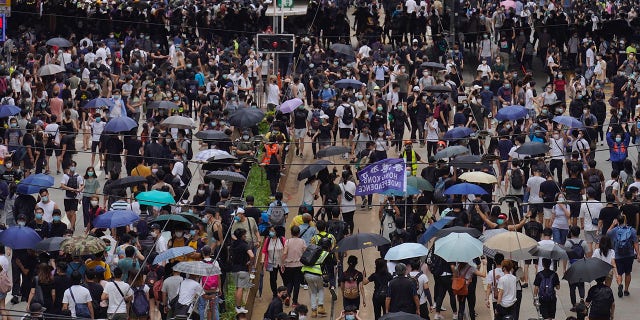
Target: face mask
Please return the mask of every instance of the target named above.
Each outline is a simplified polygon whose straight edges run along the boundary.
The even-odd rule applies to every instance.
[[[401,111],[402,110],[402,106],[397,106],[396,109]]]
[[[196,232],[195,230],[190,230],[190,235],[193,236],[197,233]]]
[[[273,238],[276,236],[276,233],[272,231],[270,231],[269,234],[270,237]]]
[[[583,96],[579,94],[579,95],[576,96],[576,99],[579,100],[583,98]]]
[[[488,86],[484,86],[484,90],[488,90],[491,88]]]
[[[506,84],[503,86],[507,89],[510,89],[511,85],[510,84]]]
[[[149,98],[152,98],[153,96],[152,92],[151,94],[150,92],[148,95]]]
[[[547,92],[552,92],[552,88],[547,88]]]
[[[6,165],[5,163],[5,167],[8,169],[11,169],[12,167],[12,163],[8,163]]]
[[[565,202],[565,198],[561,197],[559,197],[558,200],[559,203],[564,203]]]
[[[542,110],[542,114],[547,115],[548,114],[548,110],[544,109]]]
[[[404,70],[406,69],[402,68],[399,70],[404,73],[406,71]]]
[[[39,220],[42,219],[43,215],[38,213],[36,215],[35,213],[35,218]]]
[[[192,64],[186,64],[186,65],[187,68],[191,68],[192,66]]]
[[[109,250],[110,252],[112,247],[111,246],[106,246],[105,249],[105,251],[109,252]]]
[[[505,129],[510,129],[511,127],[510,123],[509,125],[508,123],[505,127],[507,128]]]
[[[175,236],[179,238],[183,236],[183,232],[177,232],[176,231]]]
[[[113,95],[113,99],[115,100],[119,100],[120,99],[120,95]]]
[[[384,134],[384,132],[378,132],[378,136],[383,136]]]
[[[623,112],[618,112],[618,115],[621,116],[623,115]]]
[[[18,224],[20,226],[25,226],[26,224],[26,222],[24,221],[19,221]]]
[[[69,168],[70,172],[75,172],[76,168],[76,167],[73,166]]]
[[[98,206],[98,201],[94,200],[92,200],[91,203],[91,205],[95,207],[96,206]]]
[[[198,195],[204,195],[205,194],[205,190],[198,190],[197,193],[198,191]]]
[[[423,76],[425,76],[425,77],[429,75],[429,73],[427,72],[423,72]]]
[[[238,216],[235,216],[234,219],[237,223],[238,222],[242,219]]]
[[[10,127],[12,128],[16,128],[17,127],[17,123],[10,123]]]
[[[329,84],[324,84],[323,87],[325,88],[329,88]]]
[[[217,124],[217,122],[216,121],[212,121],[211,124],[211,126],[216,126]]]
[[[351,72],[347,71],[346,74],[347,76],[351,75]]]
[[[156,168],[152,169],[151,170],[153,174],[156,174],[158,170],[159,169],[154,169]]]
[[[553,138],[557,140],[558,139],[560,138],[560,135],[558,134],[553,134]]]
[[[94,176],[94,172],[92,171],[91,171],[86,174],[90,177],[93,177]]]
[[[114,35],[110,34],[112,35],[109,35],[109,38],[114,38]]]
[[[497,219],[496,223],[497,221],[497,225],[498,223],[500,225],[504,223],[504,219]]]
[[[558,113],[563,113],[564,112],[564,108],[559,108],[557,109]]]
[[[56,222],[60,222],[61,220],[61,216],[53,216],[53,221]]]
[[[618,143],[622,142],[622,138],[618,137],[617,138],[616,136],[615,141]]]
[[[357,99],[362,99],[363,97],[363,95],[359,94],[357,95],[356,96]]]
[[[101,118],[100,117],[96,117],[95,121],[98,123],[102,122],[101,121]]]
[[[382,112],[383,111],[383,107],[377,107],[377,111]]]
[[[355,320],[355,315],[345,315],[345,320]]]
[[[48,202],[49,201],[48,196],[42,196],[41,198],[42,202]]]

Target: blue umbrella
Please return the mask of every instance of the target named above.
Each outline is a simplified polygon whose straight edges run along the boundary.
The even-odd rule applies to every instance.
[[[481,195],[487,194],[487,191],[481,187],[477,185],[469,183],[459,183],[461,184],[456,184],[446,189],[444,192],[445,195],[464,195],[468,194]]]
[[[456,127],[444,133],[444,139],[449,139],[451,140],[465,138],[470,136],[473,132],[474,131],[470,128],[466,127]]]
[[[171,248],[167,250],[156,256],[153,262],[154,265],[172,259],[189,254],[195,252],[195,250],[191,247],[187,246],[183,246],[181,247],[177,247]]]
[[[111,107],[115,106],[115,101],[114,103],[113,99],[107,98],[96,98],[91,100],[90,100],[85,104],[84,108],[89,109],[107,107],[111,108]]]
[[[35,174],[28,177],[20,181],[17,186],[17,193],[24,194],[31,194],[38,193],[40,189],[52,187],[54,184],[54,177],[49,175],[41,174]]]
[[[128,117],[124,116],[125,117],[120,117],[114,118],[108,121],[104,129],[105,131],[110,132],[120,132],[129,131],[134,128],[138,127],[138,123],[134,120]]]
[[[552,119],[552,120],[557,123],[564,125],[570,128],[580,128],[584,127],[584,124],[575,118],[570,116],[557,116]]]
[[[428,229],[423,233],[419,239],[418,243],[424,244],[428,242],[435,234],[456,217],[446,217],[446,216],[441,218],[441,219],[430,225]]]
[[[5,118],[11,116],[13,116],[19,113],[20,113],[21,109],[19,107],[12,105],[1,105],[0,108],[0,118]]]
[[[35,247],[42,239],[32,228],[19,226],[12,226],[0,233],[0,242],[6,246],[13,249],[31,249]]]
[[[514,106],[509,106],[501,108],[497,113],[495,117],[498,121],[515,120],[525,118],[529,111],[523,106],[513,105]]]
[[[98,216],[93,221],[93,226],[97,228],[114,228],[128,225],[133,223],[139,220],[139,216],[134,212],[130,210],[110,210],[103,214]]]
[[[348,88],[359,89],[364,85],[363,83],[357,80],[353,79],[343,79],[335,82],[334,84],[336,88],[340,88],[344,89]]]
[[[386,260],[395,261],[425,256],[428,254],[428,249],[423,244],[408,242],[393,247],[389,249],[384,258]]]

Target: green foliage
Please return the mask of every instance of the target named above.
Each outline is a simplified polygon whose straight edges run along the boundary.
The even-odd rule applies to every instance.
[[[226,312],[220,314],[220,320],[235,320],[236,316],[235,307],[235,291],[236,289],[235,284],[234,277],[229,277],[228,275],[226,283],[227,285],[225,289],[225,298],[224,296],[225,302]]]
[[[269,130],[269,124],[266,120],[269,116],[273,117],[275,115],[275,111],[267,111],[262,121],[258,124],[259,134],[263,134],[262,135],[266,134]]]
[[[268,180],[266,178],[266,174],[263,168],[256,164],[252,168],[249,173],[246,184],[244,192],[245,197],[248,195],[252,195],[255,200],[254,206],[259,207],[265,207],[269,205],[270,201],[270,189]]]

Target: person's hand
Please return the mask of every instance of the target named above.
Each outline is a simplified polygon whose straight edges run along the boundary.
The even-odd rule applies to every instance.
[[[491,304],[490,300],[488,299],[486,299],[486,307],[489,308],[490,308]]]

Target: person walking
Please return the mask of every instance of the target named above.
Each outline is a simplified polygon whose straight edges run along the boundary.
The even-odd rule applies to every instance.
[[[247,230],[240,228],[234,231],[235,240],[232,243],[230,247],[230,253],[233,258],[231,265],[230,271],[235,278],[236,288],[235,296],[236,306],[236,313],[242,313],[246,310],[243,306],[243,290],[251,287],[251,283],[249,271],[249,267],[252,263],[254,259],[254,253],[247,241]]]
[[[606,235],[601,236],[601,237],[597,248],[593,251],[592,258],[596,258],[608,263],[613,266],[612,268],[607,276],[605,280],[605,284],[610,287],[615,274],[617,280],[620,276],[617,273],[617,267],[615,261],[615,251],[610,237]],[[618,280],[619,284],[621,282]]]
[[[71,317],[77,317],[81,318],[89,316],[90,319],[94,319],[94,313],[90,291],[81,285],[82,277],[83,277],[79,272],[75,271],[71,274],[71,287],[64,291],[62,301],[62,311],[69,310]],[[124,318],[113,318],[116,319],[126,319],[126,313]],[[80,310],[83,314],[79,314]]]
[[[631,275],[634,257],[640,262],[640,251],[638,245],[638,241],[637,232],[634,228],[627,225],[627,220],[626,216],[621,214],[616,218],[606,234],[613,240],[615,255],[615,262],[617,267],[618,277],[618,297],[629,296],[629,288],[631,281]],[[624,289],[623,291],[622,277],[624,274]]]
[[[557,302],[556,291],[560,289],[560,284],[558,274],[550,268],[552,260],[543,257],[542,261],[543,269],[537,273],[534,282],[534,288],[533,293],[535,302],[539,302],[540,313],[543,319],[555,319]]]
[[[357,270],[356,267],[358,260],[356,256],[352,255],[348,257],[347,262],[348,267],[342,274],[341,278],[339,280],[340,285],[343,296],[343,304],[344,308],[351,307],[356,309],[354,310],[359,310],[361,298],[362,295],[362,302],[364,307],[366,307],[366,299],[364,295],[364,289],[363,282],[364,278],[363,273]]]
[[[283,302],[288,299],[287,287],[283,286],[277,287],[277,292],[275,293],[264,314],[264,320],[277,320],[280,313],[282,313],[284,309],[283,306]]]
[[[308,245],[305,240],[300,237],[300,228],[294,225],[291,229],[291,237],[285,240],[282,258],[283,263],[280,267],[283,274],[283,281],[287,287],[287,292],[290,296],[294,306],[298,306],[298,300],[300,285],[303,281],[303,275],[301,270],[303,266],[300,260],[300,258],[306,249]]]
[[[407,312],[405,313],[420,315],[420,305],[415,284],[406,274],[407,269],[405,263],[396,263],[395,270],[396,276],[388,283],[388,291],[385,303],[385,309],[387,313],[398,312]]]
[[[319,313],[322,317],[327,314],[324,308],[324,298],[323,275],[326,271],[327,265],[331,265],[330,261],[333,257],[330,253],[332,245],[331,239],[328,237],[323,237],[319,239],[318,244],[322,249],[322,251],[319,257],[312,266],[303,266],[300,270],[304,273],[304,277],[309,287],[311,309],[311,314],[313,318],[317,317]]]
[[[133,292],[130,287],[130,285],[122,280],[123,274],[123,270],[117,267],[113,269],[113,274],[114,280],[106,283],[102,296],[102,300],[108,300],[107,314],[109,315],[109,319],[122,320],[128,319],[127,308],[127,304],[133,300]]]
[[[486,260],[482,259],[481,262],[481,266],[480,270],[464,262],[457,263],[456,265],[452,265],[451,269],[453,274],[452,287],[453,291],[456,296],[459,306],[457,314],[457,320],[463,320],[465,312],[465,300],[468,300],[470,294],[475,297],[475,287],[471,288],[472,281],[474,276],[486,277]],[[471,320],[475,320],[476,317],[474,307],[470,302],[469,305],[469,316]],[[461,279],[463,282],[462,287],[459,289],[455,287],[457,281],[462,282],[456,279]]]
[[[597,279],[596,280],[596,285],[591,287],[588,292],[585,302],[589,308],[589,315],[588,313],[589,320],[606,320],[614,319],[615,307],[615,302],[612,289],[604,284],[606,277],[602,277]]]
[[[498,292],[497,302],[496,319],[501,319],[506,316],[510,316],[513,318],[515,315],[515,305],[517,301],[516,294],[518,278],[512,274],[513,268],[513,263],[509,260],[504,260],[502,264],[502,269],[505,274],[499,278],[497,286]]]
[[[568,253],[569,259],[569,263],[572,264],[579,260],[584,259],[588,251],[588,247],[585,241],[579,238],[581,230],[578,226],[569,226],[569,237],[565,243],[564,246]],[[571,311],[574,312],[576,308],[576,299],[575,290],[577,289],[579,293],[581,301],[585,298],[585,289],[584,282],[579,282],[577,283],[569,283],[569,289],[570,297],[572,305]]]
[[[375,259],[375,272],[368,277],[363,281],[363,285],[373,282],[374,284],[374,292],[372,296],[372,302],[374,310],[374,319],[377,320],[384,314],[386,313],[385,304],[388,288],[388,282],[394,278],[391,275],[388,271],[386,260],[382,258]]]
[[[283,274],[282,267],[284,266],[283,253],[284,253],[285,237],[277,234],[276,230],[273,226],[268,229],[268,235],[264,240],[264,244],[262,247],[262,253],[264,256],[264,270],[269,272],[269,281],[271,290],[274,297],[278,296],[277,287],[277,283],[278,273],[282,278]]]

